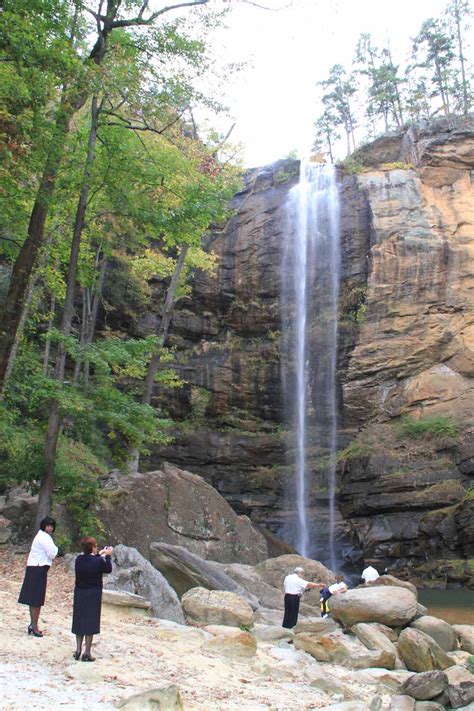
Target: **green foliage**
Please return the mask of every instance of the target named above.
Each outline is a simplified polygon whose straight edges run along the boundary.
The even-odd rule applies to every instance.
[[[100,525],[93,511],[98,492],[98,477],[106,473],[106,467],[87,445],[61,435],[58,446],[54,501],[64,503],[82,533],[92,535],[100,533]],[[22,418],[13,414],[3,403],[0,407],[0,490],[4,490],[13,485],[25,482],[29,483],[33,491],[36,491],[45,467],[44,454],[44,427],[35,420]]]
[[[384,171],[397,170],[408,170],[416,168],[412,163],[406,163],[402,161],[397,162],[391,162],[383,163],[379,166],[380,170]]]
[[[344,173],[351,175],[356,175],[362,173],[364,169],[364,167],[358,160],[354,155],[349,155],[343,160],[338,162],[338,164],[342,169]]]
[[[196,386],[192,386],[190,399],[192,411],[193,420],[200,420],[204,418],[208,406],[212,398],[212,393],[208,390],[204,388]]]
[[[362,33],[356,45],[351,67],[333,65],[325,82],[320,82],[322,110],[316,118],[314,150],[326,152],[333,163],[334,147],[340,139],[340,127],[346,136],[347,154],[355,149],[354,128],[359,127],[359,140],[366,142],[382,134],[403,130],[409,121],[431,118],[441,113],[446,116],[457,114],[468,116],[473,104],[472,64],[468,59],[469,36],[472,14],[470,0],[450,0],[440,16],[426,18],[422,23],[418,33],[412,40],[411,59],[404,65],[396,61],[388,44],[381,47],[375,45],[370,34]],[[356,166],[348,166],[348,172],[359,172]]]
[[[89,535],[99,538],[104,531],[94,511],[94,507],[98,497],[98,478],[106,473],[107,469],[97,458],[85,444],[61,436],[58,447],[56,466],[56,479],[54,501],[64,503],[78,527],[80,536]]]
[[[353,324],[360,324],[364,321],[365,317],[367,294],[367,287],[363,286],[351,288],[344,288],[339,301],[339,312],[341,321]]]
[[[457,437],[459,433],[459,429],[457,425],[450,416],[436,415],[437,416],[425,417],[416,420],[410,416],[405,416],[397,426],[397,435],[399,439],[408,437],[413,439],[451,437]]]
[[[353,441],[346,447],[342,450],[338,451],[336,457],[337,461],[340,462],[346,460],[356,460],[356,459],[369,457],[372,453],[372,449],[368,446],[355,441]]]

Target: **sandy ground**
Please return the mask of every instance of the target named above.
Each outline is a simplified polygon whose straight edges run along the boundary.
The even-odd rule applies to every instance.
[[[4,550],[0,555],[0,710],[7,711],[59,708],[97,710],[113,709],[117,701],[167,682],[177,684],[186,711],[257,711],[264,710],[287,711],[297,705],[300,710],[321,709],[344,698],[335,694],[329,695],[309,685],[311,678],[318,674],[345,684],[356,698],[367,702],[367,708],[376,692],[361,672],[352,672],[343,668],[319,663],[288,645],[277,646],[259,643],[256,656],[250,659],[229,659],[202,652],[201,644],[211,636],[204,631],[157,619],[124,617],[123,613],[104,612],[102,622],[102,634],[95,637],[93,652],[97,659],[95,663],[76,662],[72,657],[74,638],[70,631],[72,606],[73,577],[60,560],[54,563],[49,573],[46,603],[40,619],[40,627],[46,634],[41,640],[27,635],[28,607],[16,603],[22,580],[26,556]],[[383,709],[389,708],[389,696],[383,696]]]

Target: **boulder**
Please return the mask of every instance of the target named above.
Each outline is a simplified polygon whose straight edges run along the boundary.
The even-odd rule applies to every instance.
[[[149,557],[154,567],[160,571],[180,597],[193,587],[204,587],[211,590],[223,590],[235,593],[246,599],[253,609],[257,609],[259,605],[259,600],[236,582],[224,571],[221,564],[206,560],[182,547],[163,543],[154,542],[150,546]]]
[[[224,634],[214,636],[213,638],[205,642],[201,647],[203,651],[222,656],[233,658],[249,658],[255,656],[257,649],[257,644],[254,636],[246,631],[237,630],[233,631],[228,631]]]
[[[415,619],[417,619],[428,614],[428,609],[424,606],[418,602],[416,608],[416,612]]]
[[[281,591],[283,588],[283,582],[286,575],[293,572],[296,566],[304,569],[304,578],[309,581],[314,582],[321,582],[327,584],[331,584],[336,581],[334,573],[320,562],[297,555],[283,555],[278,557],[265,560],[254,566],[255,571],[260,575],[262,580],[267,584]],[[311,590],[304,594],[304,602],[315,606],[319,608],[319,590]]]
[[[416,701],[414,706],[415,711],[445,711],[445,706],[442,704],[432,700],[428,701]]]
[[[341,696],[346,700],[353,700],[354,694],[348,684],[322,671],[320,666],[312,664],[305,671],[305,677],[310,686],[332,696],[337,695]]]
[[[375,651],[359,652],[342,661],[342,664],[347,667],[354,669],[363,669],[380,667],[389,670],[394,670],[396,663],[396,656],[394,653],[383,650],[377,650]]]
[[[401,688],[401,693],[412,697],[418,700],[428,700],[433,699],[444,692],[447,688],[448,683],[448,679],[445,673],[441,671],[431,671],[412,675],[411,677],[404,682]]]
[[[11,535],[11,521],[0,514],[0,545],[8,543],[10,539]]]
[[[377,586],[350,590],[342,595],[331,597],[331,613],[334,618],[349,626],[362,622],[378,622],[393,627],[408,624],[413,618],[416,612],[416,599],[412,592],[401,587],[395,596],[388,586]]]
[[[320,634],[326,634],[339,628],[336,622],[333,619],[329,618],[313,618],[301,621],[292,629],[295,634],[305,633]]]
[[[470,662],[472,655],[468,652],[459,649],[452,652],[448,652],[447,654],[453,662],[453,666],[454,665],[464,666],[469,668]]]
[[[370,711],[371,707],[367,706],[367,702],[363,701],[354,700],[350,701],[345,701],[333,704],[324,707],[324,711]]]
[[[391,698],[390,702],[389,711],[413,711],[415,707],[415,701],[412,697],[405,695],[396,695]]]
[[[371,587],[381,585],[396,587],[401,587],[411,591],[415,596],[416,599],[418,595],[417,587],[412,583],[408,581],[404,581],[397,578],[391,575],[381,575],[376,580],[371,582],[370,585]]]
[[[389,652],[395,656],[395,668],[400,669],[405,669],[405,666],[399,657],[397,649],[384,633],[379,630],[374,624],[368,623],[358,623],[350,629],[364,645],[370,650],[381,650]]]
[[[143,597],[129,592],[118,591],[103,589],[102,603],[108,605],[121,607],[142,609],[147,611],[151,609],[151,603]]]
[[[351,656],[352,650],[345,640],[344,636],[339,633],[331,633],[324,635],[309,633],[300,633],[295,636],[294,643],[295,649],[301,649],[311,655],[318,661],[339,663]]]
[[[411,623],[411,627],[422,631],[432,637],[445,652],[453,651],[457,645],[457,640],[456,633],[452,626],[443,620],[433,616],[426,615],[415,620]]]
[[[264,580],[261,573],[253,566],[235,563],[223,565],[218,564],[226,574],[234,580],[236,584],[245,589],[259,600],[262,608],[283,610],[284,604],[284,596],[282,586],[275,587]],[[304,603],[300,603],[300,613],[305,609]],[[281,624],[283,617],[283,612],[281,612],[278,624]],[[311,608],[311,612],[314,616],[314,608]]]
[[[253,610],[247,602],[234,593],[225,591],[211,591],[197,586],[184,594],[181,601],[186,620],[190,624],[198,627],[202,627],[211,624],[220,624],[228,626],[247,627],[253,626],[254,618]]]
[[[439,669],[443,670],[451,666],[453,662],[434,640],[434,639],[422,631],[414,629],[410,627],[403,630],[400,634],[397,646],[399,654],[409,670],[417,672],[423,672]]]
[[[461,650],[474,654],[474,625],[469,625],[464,624],[460,625],[452,625],[457,637],[459,644]]]
[[[364,671],[364,677],[368,677],[371,682],[376,682],[379,690],[383,693],[387,693],[387,688],[392,693],[398,694],[404,681],[414,675],[411,672],[399,670],[389,670],[378,668],[369,668]]]
[[[283,639],[288,640],[294,638],[294,630],[290,630],[279,626],[275,626],[256,624],[254,627],[253,632],[258,641],[270,643],[275,643]]]
[[[101,497],[97,514],[104,526],[109,544],[115,545],[125,540],[147,558],[150,544],[155,541],[181,546],[206,559],[224,562],[244,562],[253,565],[267,558],[267,544],[262,534],[254,528],[247,516],[238,516],[223,497],[199,476],[169,464],[162,464],[162,470],[119,476],[113,482],[113,487]],[[104,489],[108,488],[108,480],[103,478],[101,482]]]
[[[448,693],[451,706],[454,708],[465,706],[474,702],[474,675],[469,672],[465,667],[459,666],[453,666],[446,671],[448,682]]]
[[[396,642],[398,639],[398,634],[396,630],[386,625],[379,623],[370,623],[372,628],[376,629],[386,636],[391,642]]]
[[[106,590],[117,590],[141,595],[150,601],[152,612],[155,617],[171,620],[180,623],[184,623],[184,617],[178,597],[164,576],[145,558],[134,548],[120,544],[114,548],[113,558],[114,564],[112,574],[107,576],[105,586]]]
[[[139,693],[116,703],[116,706],[127,711],[182,711],[183,706],[178,688],[172,684],[163,684],[163,685],[150,690]]]

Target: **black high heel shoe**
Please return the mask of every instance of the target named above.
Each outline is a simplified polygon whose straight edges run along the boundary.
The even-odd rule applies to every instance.
[[[43,637],[43,633],[39,631],[37,633],[33,628],[31,624],[29,625],[28,626],[28,635],[32,635],[36,637],[41,638]]]
[[[85,662],[95,662],[96,660],[96,658],[84,653],[82,656],[82,661]]]
[[[76,661],[78,661],[79,660],[81,656],[81,652],[79,652],[75,651],[74,653],[73,651],[73,656]]]

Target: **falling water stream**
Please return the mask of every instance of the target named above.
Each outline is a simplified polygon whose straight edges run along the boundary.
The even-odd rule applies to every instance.
[[[292,403],[292,426],[295,433],[294,453],[295,485],[293,491],[296,513],[295,547],[304,556],[318,552],[321,558],[329,559],[333,568],[336,562],[334,549],[337,429],[337,404],[336,381],[337,353],[337,309],[340,263],[339,226],[339,197],[334,166],[302,163],[299,182],[289,193],[287,206],[289,225],[289,233],[284,252],[283,275],[283,326],[285,337],[286,356],[291,366],[284,375],[285,402]],[[313,539],[308,513],[311,500],[312,475],[308,460],[308,451],[317,448],[325,453],[329,507],[329,551],[318,551],[319,542]]]

